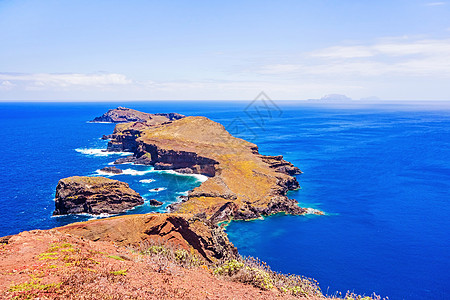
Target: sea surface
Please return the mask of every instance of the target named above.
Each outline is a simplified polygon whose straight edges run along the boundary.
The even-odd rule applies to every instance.
[[[377,293],[390,299],[450,299],[450,108],[426,105],[375,104],[323,105],[300,102],[181,102],[80,103],[0,103],[0,236],[15,234],[25,230],[50,228],[93,218],[87,215],[52,217],[55,188],[60,178],[77,175],[100,176],[98,171],[126,153],[113,154],[103,153],[107,143],[101,137],[112,132],[115,124],[93,124],[88,121],[119,105],[149,112],[177,112],[189,115],[202,115],[221,123],[234,135],[257,143],[262,154],[283,156],[304,171],[298,178],[302,189],[289,193],[305,207],[313,207],[327,212],[325,216],[292,216],[278,215],[248,222],[236,221],[229,224],[226,230],[242,255],[257,256],[277,271],[304,275],[318,280],[323,291],[329,294],[349,290],[363,294]],[[111,178],[127,182],[147,200],[145,204],[126,213],[164,212],[167,205],[205,180],[200,176],[183,176],[154,170],[150,167],[129,164],[118,166],[126,172]],[[164,201],[164,206],[156,208],[147,205],[150,198]]]

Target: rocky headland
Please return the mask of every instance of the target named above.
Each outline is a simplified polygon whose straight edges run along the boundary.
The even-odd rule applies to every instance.
[[[136,206],[144,204],[144,199],[138,193],[131,189],[127,183],[102,177],[75,176],[66,178],[60,180],[56,188],[55,201],[55,208],[54,215],[74,214],[85,213],[96,215],[103,214],[115,214],[123,212]]]
[[[182,202],[169,206],[170,211],[182,213],[203,214],[208,221],[215,223],[232,219],[248,220],[281,212],[299,215],[309,213],[322,213],[315,210],[309,210],[299,207],[297,201],[286,196],[288,191],[299,188],[299,183],[293,175],[302,173],[299,169],[279,156],[259,155],[258,147],[254,144],[232,136],[222,125],[204,117],[185,117],[168,123],[152,124],[145,122],[129,122],[116,125],[113,134],[105,137],[109,139],[108,151],[126,151],[135,153],[131,156],[118,159],[115,163],[119,164],[132,162],[140,164],[151,165],[160,170],[174,170],[181,173],[203,174],[210,178],[201,185],[190,192]]]

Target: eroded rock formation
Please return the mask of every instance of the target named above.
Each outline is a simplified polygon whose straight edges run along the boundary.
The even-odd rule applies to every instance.
[[[87,213],[95,215],[102,214],[115,214],[123,212],[144,203],[144,199],[136,192],[130,188],[128,184],[123,182],[102,177],[76,176],[62,179],[57,184],[55,199],[55,208],[54,215],[74,214],[81,213]]]
[[[122,174],[123,172],[124,171],[116,167],[112,166],[113,167],[105,167],[99,170],[106,173],[115,174]]]
[[[128,215],[84,222],[71,224],[66,226],[54,229],[62,232],[80,236],[93,241],[110,241],[122,246],[131,246],[138,247],[142,245],[145,246],[149,243],[166,243],[171,244],[176,248],[182,248],[188,250],[192,249],[201,256],[209,261],[225,258],[231,258],[237,255],[237,249],[230,243],[226,234],[223,229],[215,225],[203,221],[198,218],[188,214],[146,214],[144,215]]]

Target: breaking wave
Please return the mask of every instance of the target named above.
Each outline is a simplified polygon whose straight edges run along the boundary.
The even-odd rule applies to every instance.
[[[161,187],[160,188],[156,188],[148,190],[151,192],[160,192],[165,190],[168,188]]]
[[[153,172],[153,170],[154,169],[141,171],[132,169],[124,169],[122,173],[116,174],[103,171],[99,169],[97,170],[96,171],[97,175],[107,176],[126,175],[136,176],[140,176]]]
[[[106,151],[105,149],[87,148],[78,148],[74,150],[85,155],[101,156],[118,155],[124,156],[131,155],[134,153],[128,152],[114,152]]]

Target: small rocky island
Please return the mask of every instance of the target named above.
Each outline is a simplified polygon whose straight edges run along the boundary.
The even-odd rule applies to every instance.
[[[112,166],[113,167],[105,167],[99,170],[106,173],[115,174],[122,174],[123,172],[124,171],[116,167]]]
[[[144,199],[138,193],[131,189],[127,183],[102,177],[75,176],[66,178],[60,180],[56,188],[55,203],[55,208],[54,215],[74,214],[85,213],[94,215],[105,214],[115,214],[123,212],[136,206],[144,204]]]
[[[108,122],[112,123],[135,122],[147,122],[150,124],[158,124],[171,121],[180,119],[186,116],[176,113],[160,113],[154,114],[146,113],[131,109],[122,107],[118,107],[118,108],[110,110],[101,116],[95,118],[90,122]]]

